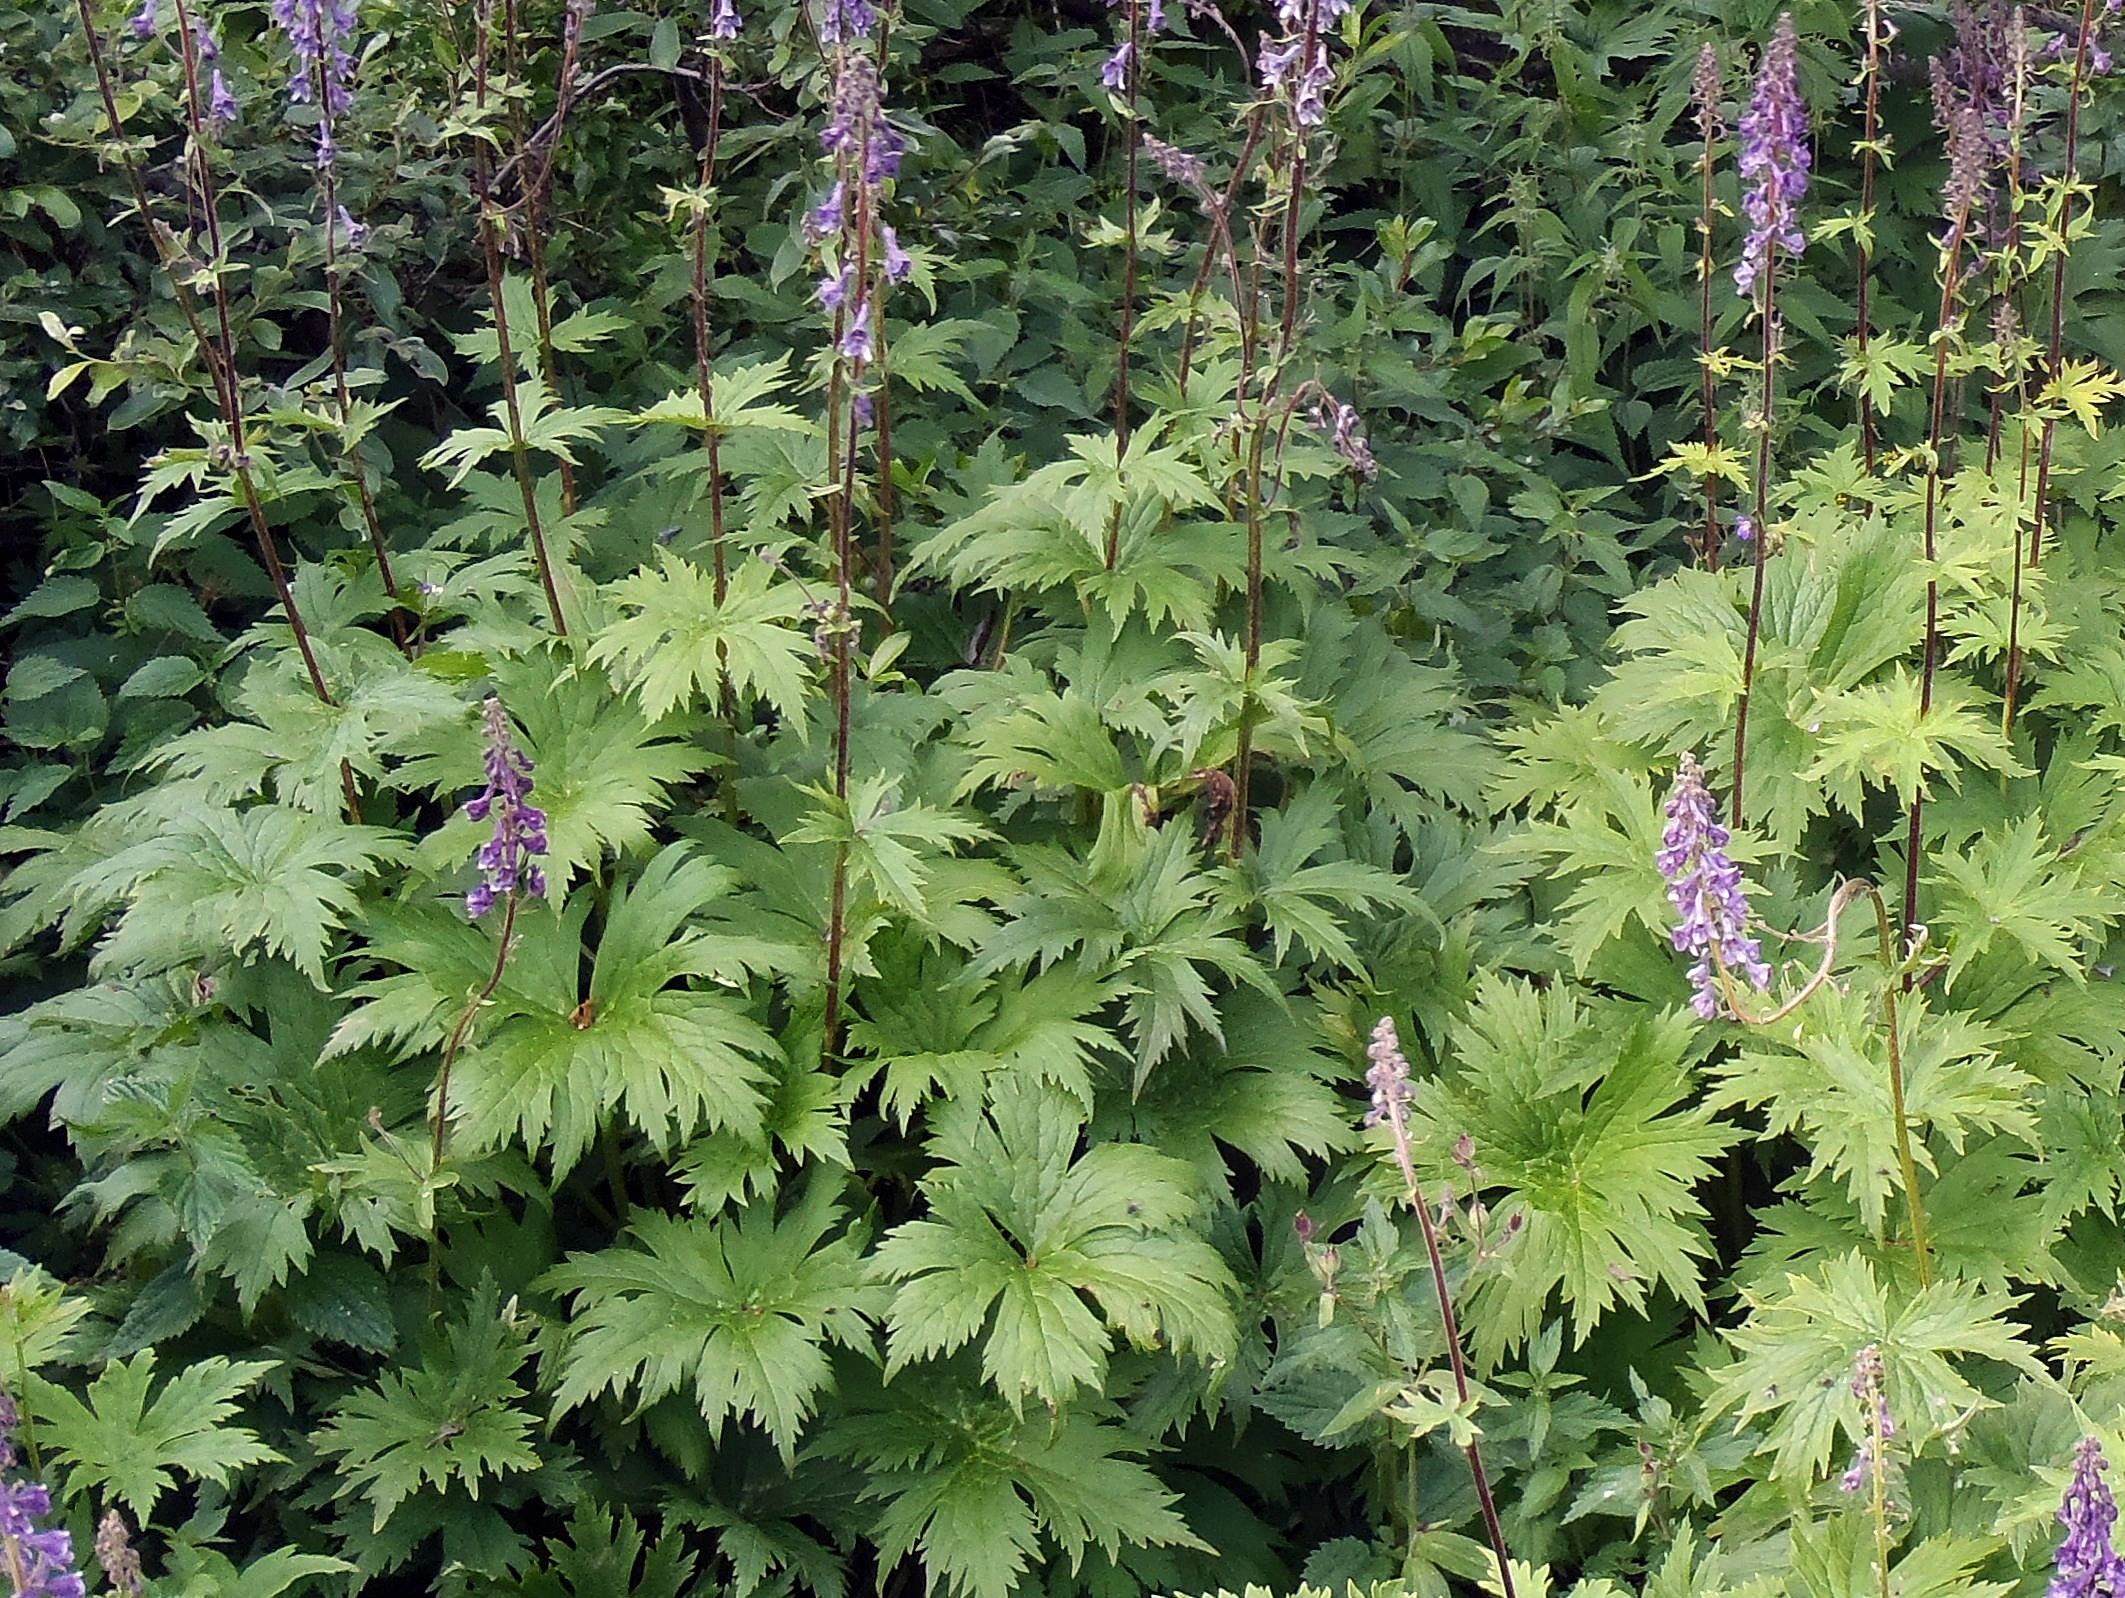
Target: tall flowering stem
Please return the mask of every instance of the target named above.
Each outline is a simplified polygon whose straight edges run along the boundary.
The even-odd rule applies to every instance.
[[[1412,1096],[1411,1069],[1391,1018],[1381,1017],[1368,1044],[1368,1083],[1372,1090],[1372,1107],[1366,1118],[1367,1126],[1388,1125],[1394,1158],[1405,1185],[1408,1202],[1418,1217],[1436,1293],[1457,1400],[1465,1410],[1471,1402],[1471,1394],[1458,1324],[1436,1227],[1414,1168],[1407,1117]],[[1472,1435],[1464,1450],[1497,1567],[1503,1598],[1517,1598],[1509,1554],[1478,1440]]]
[[[353,411],[345,355],[342,268],[339,253],[343,228],[348,248],[356,245],[357,229],[341,207],[337,185],[335,119],[351,105],[354,57],[350,47],[358,25],[357,0],[274,0],[269,15],[290,40],[297,62],[288,88],[292,102],[317,105],[319,118],[316,161],[321,191],[327,301],[327,334],[341,434],[342,465],[354,487],[365,529],[385,592],[395,596],[398,590],[386,539],[353,430]],[[402,650],[408,643],[402,611],[394,607],[389,616],[394,635]]]
[[[1937,119],[1946,137],[1951,166],[1944,194],[1945,233],[1941,242],[1940,293],[1929,416],[1929,435],[1923,509],[1923,553],[1928,567],[1919,714],[1924,717],[1931,708],[1939,648],[1939,588],[1935,570],[1939,509],[1948,439],[1950,346],[1960,342],[1963,254],[1972,220],[1988,192],[1991,145],[1979,107],[1952,79],[1942,58],[1934,57],[1931,64]],[[1915,789],[1907,809],[1906,874],[1902,927],[1907,943],[1918,921],[1920,876],[1923,859],[1924,788]]]
[[[1889,1567],[1891,1542],[1888,1519],[1887,1480],[1888,1446],[1897,1429],[1886,1396],[1886,1370],[1878,1345],[1868,1344],[1855,1357],[1852,1391],[1861,1404],[1865,1438],[1852,1464],[1840,1479],[1839,1488],[1847,1494],[1870,1488],[1870,1506],[1876,1550],[1875,1563],[1879,1598],[1891,1598]]]
[[[518,388],[518,371],[505,299],[500,236],[501,218],[493,199],[487,147],[484,140],[475,140],[474,190],[494,324],[511,459],[537,572],[555,634],[567,637],[567,626],[530,465]],[[482,121],[486,116],[489,98],[493,0],[479,0],[476,8],[475,111]]]
[[[534,778],[534,763],[516,744],[502,700],[490,696],[482,707],[487,784],[463,809],[470,820],[491,824],[490,836],[474,858],[481,879],[466,895],[466,910],[474,920],[483,918],[500,902],[503,918],[494,966],[485,985],[460,1012],[446,1043],[439,1066],[432,1120],[432,1176],[440,1174],[445,1153],[451,1068],[477,1015],[497,990],[509,960],[520,902],[524,895],[545,896],[547,877],[535,860],[549,851],[544,810],[530,804]]]
[[[12,1436],[22,1420],[13,1397],[0,1389],[0,1554],[16,1598],[86,1598],[86,1585],[76,1566],[71,1536],[63,1527],[45,1527],[39,1523],[51,1518],[52,1506],[46,1486],[13,1476],[18,1461]]]
[[[1702,143],[1699,162],[1701,193],[1699,226],[1700,246],[1700,398],[1708,457],[1716,456],[1719,442],[1716,384],[1713,367],[1715,257],[1713,221],[1715,213],[1714,178],[1716,141],[1723,131],[1721,111],[1722,74],[1716,48],[1708,41],[1701,49],[1693,83],[1693,100]],[[1707,570],[1717,571],[1722,540],[1718,517],[1718,475],[1708,469],[1703,476],[1704,521],[1700,552]]]
[[[1856,258],[1855,340],[1860,363],[1865,368],[1871,335],[1874,199],[1883,135],[1880,123],[1879,107],[1884,45],[1895,35],[1883,14],[1881,0],[1864,0],[1865,52],[1862,65],[1864,121],[1860,153],[1862,162]],[[1877,424],[1864,382],[1858,395],[1864,464],[1870,477],[1875,470],[1878,444]]]
[[[1776,393],[1775,372],[1779,343],[1776,304],[1777,268],[1781,249],[1796,256],[1806,244],[1798,222],[1798,206],[1806,191],[1812,159],[1807,143],[1807,111],[1798,86],[1797,41],[1790,13],[1782,14],[1760,66],[1751,105],[1740,126],[1740,164],[1744,208],[1751,224],[1735,274],[1738,289],[1755,297],[1761,332],[1761,414],[1754,420],[1758,431],[1755,480],[1754,567],[1743,664],[1743,680],[1736,713],[1732,817],[1737,826],[1743,818],[1747,726],[1761,625],[1767,553],[1768,499]]]
[[[1124,174],[1124,264],[1114,401],[1117,464],[1125,456],[1130,432],[1130,366],[1133,341],[1139,267],[1138,250],[1139,165],[1142,141],[1139,113],[1141,66],[1144,53],[1143,0],[1125,0],[1127,38],[1102,71],[1102,82],[1111,89],[1118,89],[1126,98]],[[1109,519],[1104,555],[1104,565],[1111,571],[1118,559],[1122,507],[1118,504]]]

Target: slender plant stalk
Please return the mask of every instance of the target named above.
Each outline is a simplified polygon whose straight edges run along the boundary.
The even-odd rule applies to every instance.
[[[339,207],[334,164],[326,163],[321,170],[325,250],[325,270],[328,292],[328,337],[341,431],[342,464],[357,491],[360,510],[385,593],[396,599],[398,588],[381,522],[352,431],[352,406],[346,366],[341,274],[337,241]],[[394,603],[388,615],[394,638],[403,652],[409,646],[403,611]],[[323,60],[316,66],[316,92],[320,106],[325,104],[328,90]]]
[[[1419,1220],[1437,1298],[1457,1400],[1465,1410],[1472,1400],[1459,1329],[1437,1232],[1413,1165],[1404,1105],[1398,1096],[1389,1095],[1386,1101],[1396,1162],[1404,1181],[1409,1201]],[[1498,1567],[1503,1598],[1517,1598],[1508,1550],[1478,1441],[1473,1436],[1464,1448],[1482,1515]]]
[[[1923,554],[1928,566],[1919,712],[1921,719],[1930,711],[1939,649],[1939,590],[1936,572],[1938,518],[1947,436],[1949,351],[1957,335],[1959,298],[1957,286],[1964,233],[1969,219],[1967,202],[1950,221],[1949,239],[1942,266],[1942,285],[1929,416],[1929,445],[1923,510]],[[1924,794],[1923,785],[1915,788],[1908,807],[1902,928],[1907,943],[1918,921]],[[1906,986],[1914,979],[1907,973]]]
[[[475,150],[474,180],[480,232],[494,318],[511,457],[539,577],[555,633],[565,639],[567,628],[531,473],[517,386],[517,372],[505,299],[497,215],[492,196],[485,147],[482,143]],[[476,110],[483,116],[487,107],[492,0],[482,0],[477,11],[476,84]]]
[[[1708,110],[1703,117],[1703,136],[1700,156],[1701,202],[1699,223],[1700,249],[1700,397],[1708,462],[1718,454],[1719,442],[1716,383],[1712,362],[1714,331],[1714,281],[1716,270],[1713,223],[1715,212],[1714,179],[1715,125]],[[1701,550],[1707,571],[1719,570],[1721,539],[1718,517],[1718,475],[1709,468],[1703,475],[1704,521]]]
[[[1862,72],[1864,84],[1864,118],[1856,268],[1856,345],[1862,371],[1866,366],[1871,335],[1871,310],[1874,204],[1880,138],[1879,99],[1882,61],[1883,21],[1880,0],[1866,0],[1864,19],[1866,41]],[[1865,467],[1870,478],[1876,470],[1878,441],[1876,420],[1864,381],[1860,387],[1858,407]]]
[[[485,985],[460,1013],[447,1040],[440,1062],[431,1117],[431,1178],[440,1174],[446,1150],[448,1096],[452,1066],[463,1046],[477,1013],[492,999],[505,973],[513,942],[513,934],[519,908],[519,895],[513,888],[505,896],[504,917],[494,965]]]
[[[560,391],[552,328],[551,294],[546,262],[544,206],[559,134],[523,163],[524,232],[537,326],[541,376],[558,397]],[[579,38],[580,12],[571,5],[565,26],[563,58],[557,90],[556,129],[565,120]],[[504,0],[507,65],[512,79],[521,79],[515,0]],[[513,100],[510,107],[512,142],[519,155],[529,155],[529,135],[521,100]],[[572,515],[578,505],[574,468],[566,459],[558,460],[564,515]]]
[[[1736,712],[1731,809],[1731,825],[1742,826],[1747,731],[1761,628],[1768,540],[1768,485],[1770,476],[1776,392],[1775,373],[1778,349],[1775,303],[1779,251],[1776,236],[1768,238],[1763,269],[1761,372],[1762,413],[1759,419],[1755,479],[1755,537],[1753,541],[1753,575],[1743,663],[1743,681]]]
[[[1891,1095],[1900,1169],[1905,1188],[1916,1272],[1922,1288],[1931,1285],[1931,1266],[1924,1212],[1909,1131],[1898,1009],[1899,969],[1905,965],[1908,943],[1899,944],[1886,899],[1875,885],[1865,884],[1875,908],[1882,963],[1887,974],[1883,1002]]]
[[[1130,436],[1130,368],[1138,274],[1138,178],[1141,138],[1138,112],[1142,50],[1142,0],[1128,0],[1129,56],[1126,67],[1126,93],[1128,108],[1125,130],[1124,269],[1114,402],[1117,464],[1125,456]],[[1123,507],[1118,503],[1109,519],[1103,565],[1111,572],[1118,561],[1120,524]]]

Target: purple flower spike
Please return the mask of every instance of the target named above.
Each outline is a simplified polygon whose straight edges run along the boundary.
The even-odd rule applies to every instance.
[[[1750,108],[1741,121],[1739,158],[1744,208],[1751,225],[1734,275],[1739,292],[1754,296],[1774,248],[1796,256],[1805,248],[1805,236],[1798,224],[1798,207],[1807,190],[1812,158],[1808,143],[1807,109],[1798,87],[1796,38],[1790,13],[1782,15],[1761,63]]]
[[[320,169],[333,165],[337,152],[332,123],[351,105],[354,57],[350,47],[358,28],[358,0],[270,0],[271,20],[286,34],[295,52],[295,64],[289,80],[289,98],[298,105],[318,101],[320,110],[316,160]]]
[[[500,900],[511,899],[519,890],[543,897],[547,886],[543,870],[529,861],[548,852],[545,812],[527,803],[533,784],[533,762],[515,746],[506,713],[499,698],[489,697],[484,706],[487,784],[480,795],[465,805],[465,814],[475,822],[493,820],[492,836],[475,857],[483,879],[466,895],[467,914],[478,920]]]
[[[709,25],[708,34],[711,39],[721,41],[733,40],[740,36],[741,26],[739,14],[731,0],[717,0]]]
[[[45,1529],[38,1523],[51,1517],[50,1495],[43,1484],[17,1480],[0,1480],[0,1553],[13,1580],[16,1598],[86,1598],[86,1585],[75,1564],[70,1534],[62,1528]],[[16,1456],[11,1434],[20,1421],[13,1399],[0,1391],[0,1470],[12,1470]]]
[[[1707,1021],[1718,1015],[1723,1001],[1714,965],[1743,975],[1758,992],[1768,989],[1771,974],[1757,941],[1746,935],[1749,910],[1739,870],[1725,852],[1731,833],[1716,820],[1716,808],[1695,755],[1685,753],[1665,810],[1668,822],[1655,863],[1669,885],[1668,897],[1681,918],[1671,935],[1675,949],[1698,956],[1688,975],[1695,989],[1694,1008]]]
[[[1410,1065],[1400,1045],[1397,1030],[1391,1018],[1382,1017],[1375,1027],[1367,1051],[1370,1066],[1366,1079],[1372,1090],[1372,1106],[1363,1120],[1367,1127],[1400,1120],[1401,1113],[1413,1097]]]
[[[2049,1586],[2046,1598],[2107,1598],[2125,1589],[2125,1563],[2111,1545],[2111,1532],[2118,1514],[2116,1501],[2102,1474],[2108,1467],[2098,1440],[2088,1436],[2076,1447],[2074,1472],[2057,1517],[2067,1532],[2056,1553],[2056,1574]]]

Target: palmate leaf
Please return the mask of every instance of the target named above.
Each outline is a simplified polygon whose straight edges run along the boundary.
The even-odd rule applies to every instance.
[[[125,900],[125,912],[96,954],[100,971],[157,971],[195,959],[242,955],[256,946],[287,958],[319,987],[325,985],[324,956],[332,937],[356,904],[355,885],[379,863],[399,856],[403,844],[387,831],[272,803],[237,811],[208,807],[175,816],[158,833],[77,874],[69,888],[76,900]]]
[[[459,1486],[475,1500],[488,1480],[538,1468],[541,1458],[528,1439],[537,1418],[519,1406],[527,1391],[515,1378],[529,1355],[529,1323],[516,1317],[514,1302],[503,1306],[491,1276],[465,1301],[465,1314],[426,1350],[420,1367],[391,1370],[341,1403],[313,1440],[320,1453],[337,1458],[339,1474],[371,1503],[375,1531],[381,1531],[404,1500],[429,1484]]]
[[[740,561],[731,571],[722,603],[716,602],[713,576],[667,549],[660,552],[660,570],[637,572],[613,586],[616,604],[634,614],[603,629],[591,646],[591,659],[612,666],[632,687],[653,720],[695,699],[712,706],[726,686],[745,699],[765,698],[785,721],[803,734],[806,684],[819,659],[809,627],[793,626],[805,613],[810,598],[795,581],[775,582],[773,569],[763,560]]]
[[[1906,804],[1916,795],[1932,791],[1931,777],[1954,771],[1958,758],[2005,776],[2029,775],[2000,736],[1996,717],[1976,713],[1977,692],[1956,676],[1937,677],[1931,704],[1921,708],[1922,684],[1910,671],[1899,668],[1883,680],[1822,697],[1813,717],[1821,726],[1819,756],[1806,776],[1821,783],[1848,813],[1857,816],[1864,807],[1863,783],[1889,787]]]
[[[69,1496],[100,1488],[106,1498],[124,1502],[143,1524],[178,1475],[225,1486],[238,1470],[283,1458],[248,1428],[227,1423],[239,1412],[238,1394],[275,1368],[275,1362],[234,1362],[218,1356],[194,1360],[150,1394],[156,1354],[145,1349],[128,1360],[110,1362],[88,1388],[86,1404],[67,1390],[33,1376],[28,1380],[28,1396],[47,1450],[65,1470]]]
[[[882,1307],[884,1294],[866,1281],[860,1232],[826,1238],[846,1221],[829,1181],[816,1181],[788,1215],[778,1220],[768,1203],[753,1204],[734,1218],[645,1215],[630,1228],[642,1246],[572,1256],[541,1278],[544,1289],[574,1296],[573,1314],[561,1361],[557,1403],[568,1409],[608,1391],[638,1390],[644,1407],[682,1388],[690,1391],[703,1417],[718,1433],[733,1415],[755,1420],[788,1462],[832,1375],[826,1343],[857,1349],[868,1344],[868,1325]]]
[[[1890,1199],[1902,1186],[1886,1048],[1874,985],[1855,984],[1856,992],[1827,987],[1809,1001],[1806,1023],[1790,1041],[1765,1032],[1751,1033],[1751,1045],[1714,1068],[1717,1082],[1708,1104],[1715,1110],[1745,1105],[1764,1110],[1768,1135],[1797,1134],[1812,1151],[1817,1169],[1841,1177],[1870,1230],[1880,1233]],[[1936,1135],[1958,1150],[1972,1132],[2006,1133],[2029,1140],[2036,1129],[2029,1077],[1997,1054],[2007,1034],[1959,1011],[1933,1012],[1920,990],[1901,996],[1897,1005],[1906,1109],[1917,1164],[1932,1169],[1927,1139]]]
[[[1144,1446],[1119,1426],[1104,1424],[1079,1407],[1057,1418],[1040,1413],[1020,1418],[998,1402],[970,1400],[948,1387],[905,1393],[896,1388],[880,1409],[838,1421],[823,1446],[829,1453],[865,1464],[865,1499],[886,1501],[874,1529],[882,1560],[896,1562],[911,1552],[919,1554],[932,1583],[958,1598],[1007,1598],[1050,1539],[1077,1569],[1087,1549],[1096,1546],[1112,1560],[1125,1544],[1207,1549],[1174,1510],[1175,1495],[1134,1458]]]
[[[1827,1262],[1806,1275],[1788,1275],[1777,1292],[1749,1295],[1750,1321],[1729,1336],[1738,1358],[1709,1372],[1711,1414],[1734,1413],[1737,1430],[1759,1415],[1772,1416],[1762,1449],[1773,1454],[1776,1478],[1798,1486],[1820,1478],[1840,1430],[1856,1446],[1868,1433],[1852,1378],[1856,1356],[1869,1344],[1878,1349],[1886,1371],[1885,1394],[1900,1431],[1918,1448],[1931,1433],[1960,1424],[1965,1411],[1994,1404],[1957,1369],[1970,1359],[1994,1361],[2035,1376],[2042,1366],[2006,1316],[2014,1302],[1965,1283],[1944,1280],[1909,1292],[1884,1285],[1856,1252]]]
[[[1943,852],[1934,857],[1930,882],[1945,889],[1931,918],[1947,931],[1947,985],[1999,939],[2010,940],[2032,963],[2049,966],[2076,981],[2084,980],[2082,948],[2099,928],[2107,927],[2125,908],[2113,886],[2085,881],[2079,868],[2045,843],[2043,817],[2031,815],[2007,830],[1989,832],[1962,854]]]
[[[1112,985],[1125,996],[1125,1019],[1136,1057],[1138,1086],[1183,1036],[1191,1023],[1220,1038],[1209,972],[1275,993],[1259,961],[1237,937],[1238,913],[1219,901],[1216,877],[1197,869],[1192,832],[1181,826],[1148,831],[1135,821],[1131,817],[1111,826],[1091,861],[1081,861],[1062,848],[1038,845],[1019,850],[1014,857],[1029,891],[1005,907],[1013,919],[989,940],[983,972],[1036,961],[1044,967],[1075,950],[1080,974]]]
[[[763,1059],[774,1058],[776,1045],[733,998],[722,991],[671,985],[719,969],[722,959],[705,933],[683,929],[690,917],[730,888],[732,876],[673,844],[655,856],[632,885],[617,891],[597,951],[587,999],[580,993],[576,971],[582,917],[533,912],[502,996],[511,1014],[457,1062],[452,1099],[468,1143],[485,1148],[514,1135],[548,1152],[557,1175],[573,1167],[611,1111],[619,1108],[659,1150],[668,1151],[705,1126],[758,1136],[765,1107]]]
[[[1119,1330],[1139,1346],[1170,1345],[1176,1352],[1208,1360],[1229,1357],[1236,1343],[1231,1276],[1217,1252],[1186,1227],[1196,1208],[1188,1167],[1143,1145],[1103,1143],[1077,1153],[1084,1120],[1072,1102],[1052,1090],[1002,1078],[989,1111],[963,1101],[941,1112],[933,1150],[942,1163],[922,1184],[930,1216],[896,1227],[873,1256],[877,1273],[898,1284],[889,1319],[888,1378],[914,1362],[955,1351],[983,1332],[983,1374],[1015,1407],[1032,1395],[1053,1405],[1102,1380],[1111,1332]]]
[[[1434,1168],[1450,1169],[1451,1143],[1465,1132],[1487,1184],[1506,1190],[1493,1206],[1501,1218],[1517,1212],[1526,1224],[1510,1245],[1511,1268],[1483,1280],[1473,1321],[1477,1351],[1486,1362],[1535,1334],[1556,1290],[1571,1308],[1575,1339],[1582,1341],[1614,1303],[1642,1310],[1657,1283],[1693,1306],[1703,1304],[1696,1263],[1710,1253],[1693,1190],[1734,1136],[1701,1105],[1687,1105],[1695,1087],[1687,1060],[1693,1029],[1688,1014],[1620,1003],[1582,1004],[1567,987],[1541,993],[1525,982],[1486,978],[1468,1015],[1453,1032],[1454,1071],[1418,1084],[1415,1117]]]
[[[576,464],[575,445],[595,436],[598,431],[628,418],[625,412],[598,406],[560,406],[542,377],[535,375],[518,380],[516,390],[523,445]],[[455,489],[474,468],[496,454],[511,452],[513,438],[507,400],[498,400],[488,409],[497,426],[457,428],[420,458],[422,466],[447,473],[449,486]]]
[[[1321,782],[1305,789],[1282,810],[1262,814],[1258,847],[1229,869],[1234,900],[1244,909],[1257,910],[1271,936],[1274,960],[1279,964],[1294,941],[1313,958],[1348,968],[1359,964],[1358,954],[1345,928],[1344,917],[1360,917],[1378,907],[1408,911],[1419,903],[1414,892],[1379,867],[1346,857],[1308,864],[1338,841],[1334,823],[1341,797],[1332,786]]]

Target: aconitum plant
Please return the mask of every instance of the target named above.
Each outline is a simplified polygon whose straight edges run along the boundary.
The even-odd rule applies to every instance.
[[[1685,753],[1664,811],[1668,819],[1656,863],[1668,886],[1668,897],[1681,918],[1671,934],[1675,949],[1698,956],[1688,975],[1695,991],[1693,1006],[1702,1018],[1712,1019],[1722,1006],[1720,971],[1741,973],[1759,992],[1768,988],[1771,973],[1756,939],[1747,936],[1749,909],[1739,869],[1726,854],[1731,834],[1716,818],[1716,808],[1696,756]]]
[[[2125,1562],[2112,1546],[2112,1530],[2118,1515],[2116,1500],[2102,1475],[2109,1468],[2097,1438],[2086,1436],[2076,1448],[2074,1470],[2057,1517],[2067,1531],[2056,1553],[2056,1571],[2046,1598],[2112,1598],[2125,1589]]]
[[[337,148],[333,132],[334,120],[351,106],[354,58],[350,47],[358,26],[359,0],[273,0],[269,11],[274,23],[286,34],[295,52],[295,66],[289,81],[289,98],[298,105],[316,102],[320,108],[316,158],[319,167],[328,167],[336,160]]]

